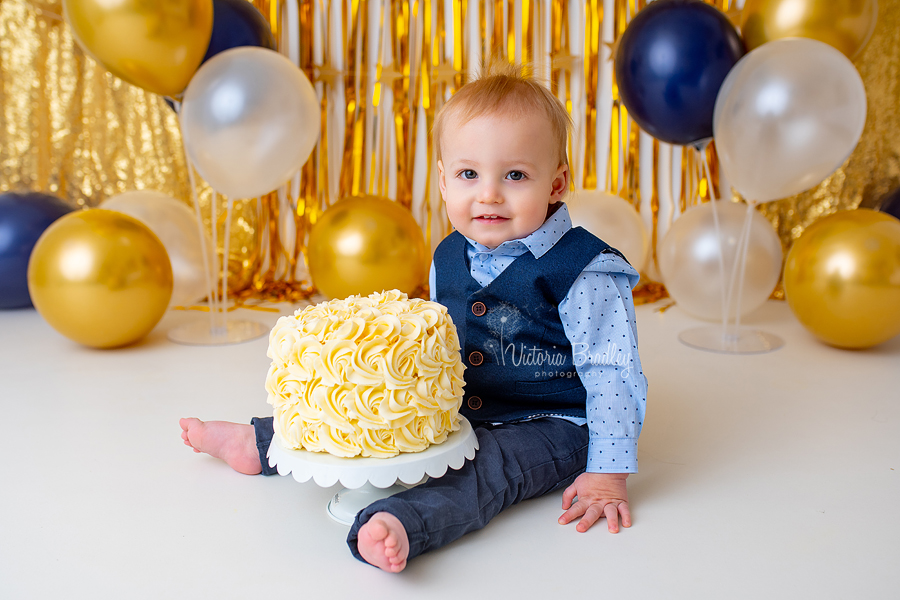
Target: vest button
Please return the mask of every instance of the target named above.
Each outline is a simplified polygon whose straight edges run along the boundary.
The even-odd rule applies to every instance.
[[[479,301],[474,303],[471,308],[473,314],[478,317],[483,316],[486,312],[486,308],[485,304]]]
[[[479,410],[482,406],[482,401],[480,397],[476,396],[471,396],[467,402],[468,407],[472,410]]]
[[[483,355],[478,351],[474,351],[470,353],[468,359],[470,364],[475,367],[480,366],[483,362]]]

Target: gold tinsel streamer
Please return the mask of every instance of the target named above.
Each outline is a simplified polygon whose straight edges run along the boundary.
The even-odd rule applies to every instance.
[[[414,211],[428,239],[445,234],[447,225],[435,188],[430,131],[435,112],[486,58],[533,63],[536,74],[545,74],[570,111],[583,110],[578,171],[573,174],[583,188],[603,187],[619,193],[648,215],[655,241],[665,232],[659,214],[675,214],[720,193],[714,145],[703,156],[681,149],[680,182],[659,178],[660,142],[642,148],[638,128],[630,121],[613,82],[611,114],[598,113],[599,60],[604,19],[613,19],[614,43],[647,0],[613,0],[606,15],[603,0],[500,0],[456,1],[308,0],[297,1],[297,22],[283,22],[287,0],[251,0],[269,21],[277,40],[294,27],[300,34],[299,65],[315,84],[321,102],[322,136],[299,178],[279,193],[233,203],[228,271],[230,292],[240,300],[299,300],[313,291],[302,278],[304,239],[321,213],[342,195],[366,193],[388,196]],[[154,189],[190,202],[190,186],[176,117],[160,98],[119,81],[87,57],[75,46],[61,17],[60,0],[0,2],[0,189],[33,189],[54,193],[81,207],[95,206],[107,197],[130,189]],[[900,93],[900,0],[882,0],[875,36],[856,62],[869,94],[869,116],[863,138],[848,162],[823,184],[804,194],[760,207],[780,232],[785,248],[816,218],[843,208],[875,207],[883,194],[900,185]],[[216,227],[220,241],[226,229],[226,199],[218,197],[216,224],[209,223],[214,194],[202,183],[197,193],[207,227]],[[603,119],[609,124],[608,159],[601,165],[594,132]],[[652,152],[652,189],[640,189],[640,152]],[[584,18],[584,42],[573,48],[570,38],[572,17]],[[638,301],[664,296],[663,287],[652,283],[636,291]],[[679,187],[674,207],[662,207],[660,188]],[[734,1],[706,0],[734,17]],[[424,190],[414,193],[414,174],[424,172]],[[583,77],[582,98],[574,97],[574,75]],[[473,46],[467,35],[470,20],[480,38]],[[704,160],[711,169],[708,179],[701,168]],[[416,147],[422,130],[426,148]],[[381,10],[377,19],[369,20],[369,13]],[[377,41],[374,57],[368,40]]]
[[[588,0],[585,4],[584,67],[585,111],[586,109],[584,130],[585,140],[585,157],[582,176],[582,188],[587,189],[593,189],[597,187],[597,179],[595,135],[597,124],[597,92],[599,76],[600,44],[602,33],[601,26],[603,19],[603,7],[602,0]]]
[[[551,16],[551,42],[550,46],[551,66],[550,84],[552,93],[559,95],[561,86],[563,91],[563,102],[571,113],[571,72],[572,56],[569,49],[569,25],[568,4],[567,0],[553,0]],[[570,140],[568,154],[572,157],[572,140]],[[574,183],[574,176],[570,181],[570,185]]]

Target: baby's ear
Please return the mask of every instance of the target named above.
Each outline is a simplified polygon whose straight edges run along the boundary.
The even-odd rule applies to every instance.
[[[442,197],[445,201],[446,195],[446,190],[445,173],[443,165],[441,160],[438,160],[437,163],[439,171],[439,175],[438,179],[439,187]]]
[[[557,172],[551,184],[551,190],[550,205],[561,201],[568,189],[569,177],[568,165],[563,164],[558,167]]]

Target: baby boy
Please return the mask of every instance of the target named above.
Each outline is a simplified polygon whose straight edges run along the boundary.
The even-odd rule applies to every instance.
[[[573,228],[563,200],[571,181],[566,152],[570,119],[563,105],[546,87],[523,75],[517,67],[500,64],[453,95],[437,116],[433,133],[438,157],[439,185],[453,231],[436,249],[430,276],[432,299],[445,305],[458,329],[465,370],[465,395],[461,412],[475,427],[480,449],[462,468],[370,505],[358,514],[347,539],[354,556],[390,572],[400,572],[412,557],[442,546],[485,525],[501,511],[525,499],[563,489],[561,525],[579,519],[576,530],[583,533],[604,516],[610,533],[631,525],[625,478],[637,469],[637,441],[644,417],[647,385],[640,363],[631,290],[639,276],[619,252],[581,228]],[[271,421],[256,419],[255,426],[182,419],[183,440],[195,449],[225,459],[233,468],[246,473],[269,472],[264,453],[271,436]]]

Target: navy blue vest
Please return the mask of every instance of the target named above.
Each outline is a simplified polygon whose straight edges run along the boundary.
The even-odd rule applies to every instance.
[[[586,393],[573,364],[573,353],[559,317],[558,307],[581,272],[593,258],[602,252],[619,252],[579,226],[570,230],[538,260],[530,251],[515,259],[493,282],[483,288],[471,277],[467,255],[467,240],[456,231],[442,241],[435,251],[436,300],[445,306],[457,328],[465,371],[465,396],[460,413],[474,423],[509,421],[540,415],[554,415],[584,417]]]

